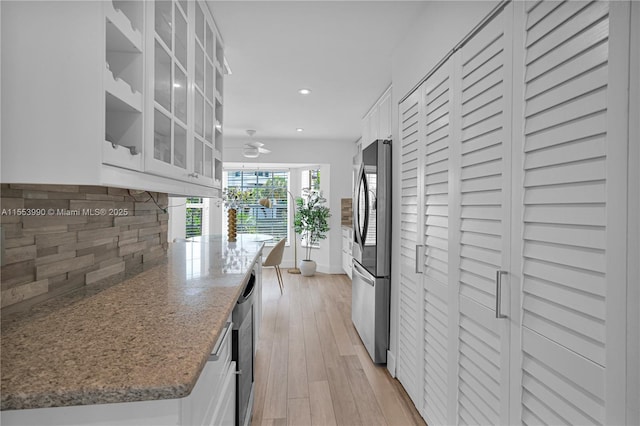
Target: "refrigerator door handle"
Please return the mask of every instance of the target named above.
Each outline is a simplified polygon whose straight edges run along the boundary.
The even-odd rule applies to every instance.
[[[369,209],[369,187],[366,174],[365,166],[363,162],[361,176],[361,181],[363,185],[364,203],[364,222],[360,236],[361,242],[361,246],[364,252],[364,246],[366,245],[367,233],[368,235],[369,218],[370,214]],[[358,206],[361,208],[363,206]]]
[[[354,261],[353,264],[353,272],[357,275],[366,283],[373,287],[375,287],[375,278],[373,278],[367,273],[368,272],[361,267],[358,263]]]
[[[360,225],[361,211],[362,207],[360,201],[360,195],[362,191],[362,188],[364,176],[364,164],[361,164],[359,172],[356,186],[354,199],[355,203],[355,207],[353,210],[353,219],[354,238],[355,242],[360,246],[361,252],[364,248],[364,243]],[[366,216],[365,218],[365,224],[366,222]]]

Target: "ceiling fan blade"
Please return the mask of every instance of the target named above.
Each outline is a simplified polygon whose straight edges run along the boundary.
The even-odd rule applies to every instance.
[[[257,148],[260,153],[267,154],[271,153],[272,152],[268,149],[259,147],[260,148]]]
[[[259,156],[259,152],[258,148],[249,147],[245,147],[243,150],[243,156],[247,158],[256,158]]]
[[[246,146],[254,148],[260,148],[264,146],[264,143],[256,141],[251,141],[253,142],[249,142],[245,143]]]

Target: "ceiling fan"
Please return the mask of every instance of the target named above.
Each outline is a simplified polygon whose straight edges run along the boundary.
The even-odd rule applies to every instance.
[[[258,141],[253,141],[253,136],[256,132],[255,130],[246,130],[246,132],[252,140],[244,144],[243,152],[243,156],[247,158],[257,158],[261,154],[267,154],[271,152],[271,151],[265,148],[263,143]]]

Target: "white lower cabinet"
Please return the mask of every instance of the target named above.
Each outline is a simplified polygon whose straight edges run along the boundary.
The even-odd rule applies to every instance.
[[[235,425],[235,413],[236,377],[236,363],[233,361],[226,376],[223,389],[217,405],[210,422],[209,425],[214,426],[231,426]]]
[[[191,394],[185,398],[134,402],[49,408],[2,411],[1,416],[2,424],[8,426],[15,425],[88,426],[232,426],[235,421],[235,402],[236,364],[232,359],[232,323],[230,317],[221,336],[215,346],[209,360],[205,365]]]
[[[626,329],[637,330],[637,324],[628,324],[625,296],[630,279],[627,275],[627,222],[627,161],[629,116],[627,84],[629,77],[629,2],[510,2],[470,38],[399,105],[401,176],[401,206],[393,215],[400,218],[400,258],[396,374],[428,424],[628,424],[628,395],[633,386],[627,372],[638,359],[627,359]]]
[[[232,334],[233,324],[229,318],[218,341],[215,346],[209,360],[203,369],[191,394],[181,401],[181,424],[188,425],[210,425],[223,399],[227,398],[226,392],[229,387],[227,383],[231,377],[235,384],[235,362],[232,362]],[[235,391],[232,396],[235,402]]]
[[[342,230],[342,267],[345,273],[350,279],[352,276],[352,272],[353,258],[352,254],[353,234],[352,228],[343,225]]]

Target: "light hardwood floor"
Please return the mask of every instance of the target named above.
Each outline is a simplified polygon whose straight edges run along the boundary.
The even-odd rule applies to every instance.
[[[310,425],[421,425],[425,424],[399,383],[389,375],[385,367],[373,364],[351,322],[351,281],[344,275],[331,275],[319,274],[313,277],[304,277],[283,272],[285,291],[281,297],[274,269],[265,267],[263,278],[263,321],[256,359],[254,401],[252,425],[293,425],[297,426]]]

